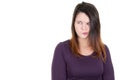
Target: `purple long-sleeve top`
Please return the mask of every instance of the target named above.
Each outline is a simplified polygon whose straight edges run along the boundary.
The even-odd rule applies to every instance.
[[[106,63],[103,62],[102,59],[94,57],[93,56],[97,54],[94,51],[91,55],[87,56],[82,55],[81,57],[75,56],[72,52],[69,45],[69,40],[65,40],[67,41],[61,42],[56,46],[53,58],[52,67],[52,80],[114,80],[114,72],[112,63],[109,50],[107,46],[106,47]]]

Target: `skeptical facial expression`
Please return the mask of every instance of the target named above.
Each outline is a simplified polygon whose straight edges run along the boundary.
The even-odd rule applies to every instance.
[[[90,29],[90,22],[89,18],[85,13],[81,12],[79,13],[78,13],[75,19],[75,23],[74,24],[76,33],[78,37],[78,38],[83,39],[89,38],[88,37]]]

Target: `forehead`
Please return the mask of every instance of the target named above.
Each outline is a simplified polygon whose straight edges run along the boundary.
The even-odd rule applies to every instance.
[[[79,12],[76,17],[77,22],[78,21],[89,22],[89,18],[85,13],[81,12]]]

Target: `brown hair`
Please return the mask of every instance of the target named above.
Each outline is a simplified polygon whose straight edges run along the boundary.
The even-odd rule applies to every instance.
[[[74,25],[75,21],[75,19],[78,13],[82,12],[84,13],[89,17],[90,21],[90,30],[88,38],[89,38],[90,44],[94,51],[95,52],[98,54],[95,56],[100,57],[101,57],[104,62],[105,62],[106,58],[106,53],[105,46],[102,42],[100,34],[100,25],[99,14],[97,10],[94,5],[89,3],[83,2],[81,3],[79,3],[75,8],[73,15],[72,23],[71,27],[72,33],[72,37],[70,41],[70,46],[72,50],[75,55],[79,55],[79,48],[78,39],[77,39],[78,37],[76,33]]]

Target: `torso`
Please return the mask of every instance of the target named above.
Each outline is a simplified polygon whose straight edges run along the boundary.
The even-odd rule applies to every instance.
[[[63,43],[64,45],[63,51],[65,60],[67,67],[66,66],[67,70],[67,74],[69,79],[70,77],[70,80],[72,80],[72,78],[74,79],[75,77],[75,80],[77,80],[77,78],[80,79],[84,79],[88,80],[86,79],[93,80],[97,80],[102,75],[103,71],[103,64],[102,60],[92,56],[96,55],[96,53],[92,51],[89,51],[89,54],[82,54],[82,56],[80,57],[74,55],[71,50],[69,45],[69,41],[70,40],[66,41]]]

